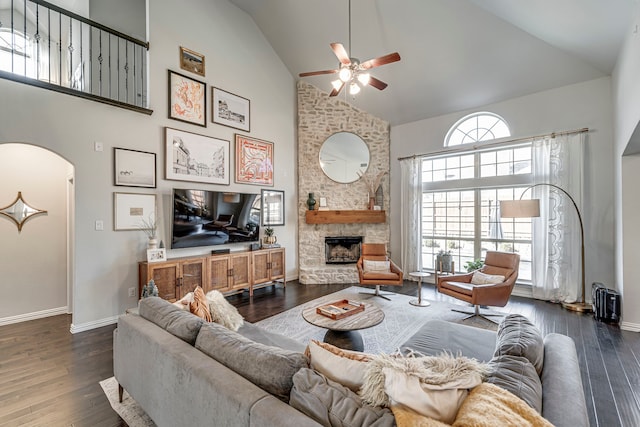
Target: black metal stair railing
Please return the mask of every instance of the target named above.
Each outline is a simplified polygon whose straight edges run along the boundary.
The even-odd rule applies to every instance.
[[[0,9],[0,78],[12,80],[148,114],[153,112],[148,109],[147,78],[148,54],[149,44],[42,0],[10,0],[10,9]]]

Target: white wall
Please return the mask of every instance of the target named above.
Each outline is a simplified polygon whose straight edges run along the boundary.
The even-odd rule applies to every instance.
[[[621,325],[623,329],[640,331],[640,269],[638,269],[638,254],[640,250],[640,230],[637,226],[640,197],[637,184],[640,180],[640,170],[637,156],[623,157],[623,154],[636,153],[640,152],[640,133],[638,129],[640,118],[640,56],[640,33],[634,30],[640,23],[640,5],[636,4],[634,18],[629,30],[612,76],[613,107],[615,120],[614,133],[615,137],[614,156],[615,171],[614,175],[615,183],[616,241],[615,251],[617,256],[615,268],[617,288],[623,295],[622,307],[623,311],[623,321]]]
[[[443,149],[444,138],[450,127],[467,114],[477,111],[490,111],[501,115],[509,124],[514,138],[531,136],[586,127],[590,129],[587,139],[585,154],[585,191],[582,210],[585,229],[586,273],[587,295],[592,282],[599,281],[611,287],[614,283],[614,259],[613,160],[612,149],[613,145],[610,78],[602,78],[587,82],[563,87],[470,110],[393,127],[391,131],[391,247],[393,253],[400,253],[400,209],[394,207],[399,206],[400,184],[400,169],[398,157],[432,152]]]
[[[26,221],[20,233],[14,222],[4,216],[0,218],[0,258],[2,266],[0,293],[5,296],[0,301],[0,323],[21,320],[26,313],[39,313],[30,317],[39,317],[48,313],[65,313],[67,305],[67,244],[66,231],[67,211],[66,180],[72,169],[68,162],[54,153],[36,146],[10,143],[0,145],[0,206],[7,206],[16,198],[18,190],[22,192],[23,198],[30,206],[47,211]],[[43,181],[42,176],[48,177]]]
[[[284,190],[286,197],[286,226],[277,228],[278,241],[287,249],[287,278],[297,277],[296,231],[295,110],[295,81],[248,15],[225,0],[193,0],[186,2],[171,0],[156,0],[149,2],[150,66],[150,107],[155,112],[150,116],[0,79],[0,141],[24,141],[45,147],[65,157],[76,167],[76,245],[73,332],[110,323],[128,308],[136,305],[136,299],[127,297],[127,288],[137,286],[137,262],[144,259],[146,243],[144,233],[136,231],[113,231],[113,192],[156,193],[162,226],[160,237],[169,241],[171,213],[171,191],[172,187],[215,189],[260,193],[260,186],[234,184],[222,186],[164,180],[164,126],[229,140],[233,151],[235,130],[209,122],[206,128],[167,119],[167,69],[179,71],[178,58],[179,46],[184,46],[206,55],[206,78],[193,77],[251,100],[251,136],[274,142],[275,189]],[[158,189],[113,187],[113,147],[122,147],[158,153]],[[209,248],[169,251],[168,257],[208,252]],[[94,231],[94,221],[104,219],[105,231]],[[104,152],[94,152],[94,141],[103,142]],[[210,91],[209,87],[207,113],[210,118]]]

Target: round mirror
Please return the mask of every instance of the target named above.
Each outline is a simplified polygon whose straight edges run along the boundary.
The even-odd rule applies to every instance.
[[[364,174],[368,167],[370,158],[369,150],[364,140],[354,133],[346,132],[339,132],[332,135],[325,140],[320,150],[319,158],[321,167],[326,176],[335,181],[341,183],[350,183],[358,180],[360,177],[359,173]]]

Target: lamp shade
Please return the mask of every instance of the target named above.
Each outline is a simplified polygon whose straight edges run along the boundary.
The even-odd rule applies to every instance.
[[[533,199],[531,200],[510,200],[500,201],[500,216],[503,218],[523,218],[540,217],[540,208],[539,199]]]

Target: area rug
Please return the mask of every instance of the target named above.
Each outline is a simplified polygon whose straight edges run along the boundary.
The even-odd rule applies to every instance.
[[[140,406],[125,392],[123,397],[123,401],[121,404],[118,400],[118,384],[114,377],[112,377],[99,382],[106,396],[115,412],[126,422],[129,427],[155,427],[156,425]]]
[[[417,298],[401,294],[390,294],[390,301],[377,297],[364,295],[359,292],[371,292],[372,290],[354,286],[300,305],[289,310],[256,323],[259,326],[269,331],[277,332],[306,344],[312,339],[322,340],[327,330],[313,325],[304,320],[302,316],[302,310],[343,299],[365,301],[377,305],[386,314],[383,322],[376,326],[359,331],[363,337],[365,352],[376,354],[394,352],[428,320],[437,319],[493,330],[497,329],[497,325],[482,318],[475,318],[462,321],[468,315],[450,310],[455,307],[459,308],[463,306],[436,301],[428,301],[432,304],[427,307],[419,307],[408,304]]]

